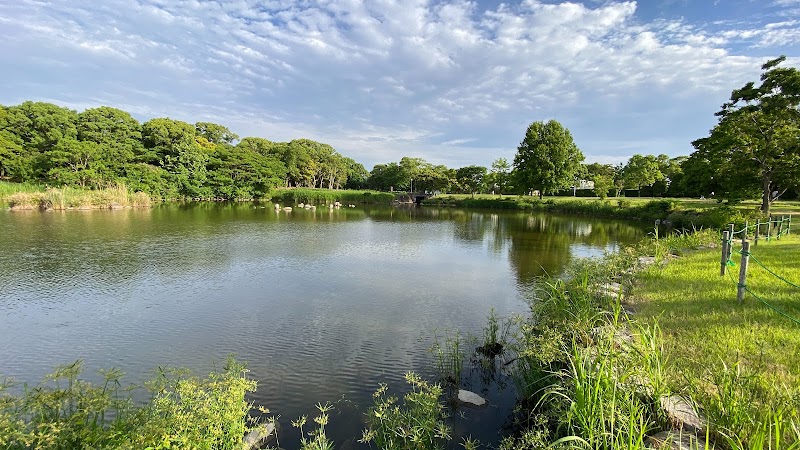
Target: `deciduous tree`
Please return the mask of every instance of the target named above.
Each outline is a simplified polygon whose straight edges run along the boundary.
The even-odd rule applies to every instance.
[[[773,201],[788,189],[800,185],[800,82],[800,72],[794,67],[778,67],[786,60],[783,56],[765,63],[762,67],[761,83],[750,82],[732,92],[729,102],[725,103],[717,114],[719,122],[710,132],[709,137],[698,139],[692,143],[700,156],[714,163],[719,177],[723,178],[728,196],[747,195],[748,191],[759,190],[762,200],[761,211],[768,214]]]
[[[534,122],[528,128],[524,138],[520,144],[514,160],[514,166],[519,186],[529,190],[539,190],[541,194],[552,193],[565,189],[572,185],[574,178],[584,157],[574,142],[570,132],[554,119],[547,122]]]

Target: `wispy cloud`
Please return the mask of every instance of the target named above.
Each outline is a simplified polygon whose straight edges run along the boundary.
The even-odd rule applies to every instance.
[[[650,142],[639,151],[687,153],[692,139],[702,136],[713,123],[713,114],[732,89],[756,77],[765,52],[781,53],[784,48],[798,48],[800,24],[779,14],[797,1],[776,0],[773,21],[748,25],[747,20],[691,23],[680,17],[644,22],[638,17],[636,2],[587,3],[545,3],[529,0],[488,7],[466,0],[294,2],[289,0],[220,2],[139,0],[48,2],[24,0],[0,4],[0,19],[7,45],[0,49],[0,64],[10,69],[0,90],[0,101],[11,103],[31,98],[50,98],[71,106],[94,106],[86,98],[125,108],[145,119],[160,114],[187,120],[214,120],[232,126],[242,135],[258,135],[277,140],[303,136],[328,141],[344,153],[371,165],[414,153],[431,160],[487,164],[496,157],[512,154],[530,121],[554,118],[568,125],[586,154],[628,155],[631,146],[607,147],[598,142],[625,141]]]

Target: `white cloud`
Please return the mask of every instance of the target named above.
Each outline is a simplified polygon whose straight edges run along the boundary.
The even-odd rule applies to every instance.
[[[0,50],[0,63],[18,65],[20,74],[0,88],[2,102],[47,97],[74,104],[81,98],[94,98],[131,109],[190,120],[211,119],[235,127],[240,134],[258,134],[274,140],[304,136],[330,142],[346,154],[371,164],[419,151],[426,159],[487,164],[498,155],[489,155],[489,149],[513,153],[527,123],[552,117],[570,125],[586,154],[628,154],[626,145],[606,146],[600,142],[645,141],[667,153],[689,152],[688,142],[706,132],[713,122],[713,113],[733,88],[757,77],[763,56],[749,56],[748,48],[775,49],[799,44],[800,22],[784,18],[757,25],[729,22],[690,23],[682,19],[641,22],[635,2],[611,2],[592,7],[578,3],[545,3],[529,0],[488,9],[473,1],[321,0],[304,2],[243,0],[220,2],[140,0],[136,3],[120,0],[47,3],[25,0],[0,4],[0,20],[10,45]],[[20,92],[20,86],[32,86],[25,74],[34,74],[42,91]],[[61,62],[74,69],[43,72]],[[775,7],[795,6],[798,1],[776,0]]]

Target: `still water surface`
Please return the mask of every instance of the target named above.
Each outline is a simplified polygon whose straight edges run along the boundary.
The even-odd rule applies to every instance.
[[[360,435],[362,411],[371,404],[371,394],[381,381],[402,390],[404,372],[411,370],[433,377],[431,359],[427,351],[435,334],[454,329],[480,334],[491,306],[502,316],[526,312],[526,293],[541,274],[558,275],[573,258],[597,255],[640,238],[643,230],[636,224],[530,213],[470,211],[453,209],[366,207],[352,209],[280,212],[247,204],[166,205],[150,209],[113,211],[23,212],[0,211],[0,375],[35,383],[56,365],[84,359],[88,375],[100,368],[121,367],[129,382],[142,382],[159,365],[181,366],[202,373],[221,366],[229,353],[246,362],[260,385],[252,400],[281,416],[284,449],[297,448],[297,436],[288,421],[304,414],[313,415],[315,402],[338,402],[332,418],[332,437],[345,448],[353,448],[352,437]],[[493,443],[513,404],[513,388],[467,386],[490,395],[491,407],[467,412],[454,418],[456,431]]]

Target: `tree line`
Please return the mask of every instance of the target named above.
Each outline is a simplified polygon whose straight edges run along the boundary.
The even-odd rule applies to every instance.
[[[368,173],[362,165],[340,154],[330,145],[307,139],[298,139],[287,142],[274,142],[258,137],[246,137],[242,139],[223,125],[207,122],[189,123],[168,118],[157,118],[141,123],[123,110],[105,106],[78,112],[49,103],[28,101],[16,106],[0,106],[0,178],[12,181],[97,188],[125,182],[129,189],[146,192],[158,198],[216,198],[225,199],[261,197],[275,187],[312,187],[336,189],[363,185]]]
[[[591,180],[593,193],[602,198],[631,190],[651,196],[690,197],[714,196],[732,201],[761,197],[763,211],[768,212],[772,201],[785,195],[797,196],[800,181],[800,73],[794,68],[780,67],[783,57],[765,63],[759,86],[754,81],[735,91],[717,114],[719,121],[707,137],[692,142],[696,151],[687,156],[635,154],[624,164],[586,164],[568,129],[555,120],[534,122],[529,126],[512,162],[500,157],[489,168],[476,165],[454,168],[433,164],[421,158],[403,157],[400,161],[375,165],[370,172],[351,158],[343,157],[332,146],[307,139],[277,142],[257,137],[240,138],[224,126],[208,122],[192,124],[167,118],[155,118],[141,124],[127,112],[107,106],[78,112],[49,103],[27,102],[14,106],[0,106],[0,179],[93,188],[123,182],[132,190],[142,191],[159,198],[258,198],[276,187],[297,187],[369,189],[384,191],[519,194],[576,194],[576,188]]]

